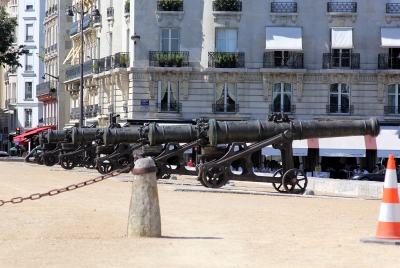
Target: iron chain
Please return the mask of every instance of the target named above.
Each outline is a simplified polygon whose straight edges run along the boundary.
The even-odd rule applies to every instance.
[[[113,171],[104,175],[96,177],[96,178],[75,184],[67,186],[63,188],[58,189],[54,189],[46,193],[42,193],[42,194],[39,193],[33,194],[28,197],[23,198],[21,197],[17,197],[10,199],[12,200],[6,201],[0,200],[0,206],[2,206],[7,203],[10,203],[15,204],[20,203],[26,200],[36,200],[42,198],[40,197],[48,196],[52,196],[79,188],[99,182],[112,177],[115,177],[127,171],[131,171],[133,167],[133,165],[128,165],[127,167]]]

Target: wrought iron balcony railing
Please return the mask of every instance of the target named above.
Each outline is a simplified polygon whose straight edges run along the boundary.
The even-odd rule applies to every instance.
[[[177,112],[179,113],[182,109],[182,104],[177,102],[172,102],[174,103],[156,103],[156,106],[157,112]]]
[[[89,105],[85,108],[87,109],[85,110],[84,114],[86,118],[91,117],[92,117],[93,111],[93,107],[94,109],[93,105]]]
[[[48,94],[56,93],[57,87],[57,81],[55,80],[51,80],[37,85],[36,88],[36,97]]]
[[[296,111],[296,106],[294,105],[282,105],[284,106],[278,105],[270,104],[269,109],[270,109],[270,113],[283,113],[294,114]]]
[[[127,52],[119,52],[114,55],[114,64],[113,68],[126,68],[130,66],[130,62],[129,53]]]
[[[214,113],[227,112],[238,113],[239,111],[239,104],[212,104],[212,112]]]
[[[208,55],[208,67],[213,68],[244,68],[245,66],[245,53],[243,52],[209,52]]]
[[[112,56],[106,56],[108,57],[104,57],[98,60],[99,69],[99,73],[111,70],[112,66]]]
[[[78,65],[74,65],[66,69],[66,75],[65,79],[66,81],[73,80],[80,77],[80,64],[76,64]],[[93,60],[89,60],[83,63],[83,76],[94,73],[93,72],[93,62],[96,61],[95,59]]]
[[[271,2],[271,13],[297,13],[297,3],[295,2]]]
[[[81,22],[82,21],[78,20],[72,23],[69,33],[70,36],[73,36],[81,32],[81,28],[83,28],[83,32],[84,31],[93,25],[94,21],[91,20],[91,16],[90,15],[86,15],[83,19],[83,27],[81,27]]]
[[[386,3],[386,13],[389,14],[399,14],[400,12],[400,3]]]
[[[384,114],[387,115],[391,114],[392,115],[400,115],[400,111],[398,106],[384,106]]]
[[[378,69],[400,69],[400,56],[395,55],[386,53],[381,53],[379,54],[378,55]]]
[[[345,12],[356,13],[357,11],[357,2],[327,2],[327,12]]]
[[[30,121],[25,121],[24,127],[27,128],[31,128],[32,126],[32,122]]]
[[[224,0],[220,0],[216,1],[213,1],[213,11],[218,11],[237,12],[241,12],[242,10],[242,1],[232,1],[228,0],[222,1]]]
[[[303,67],[303,60],[304,54],[302,53],[285,51],[283,52],[264,52],[263,57],[263,68],[281,68],[298,69],[302,69]]]
[[[358,53],[323,53],[323,69],[340,68],[360,69],[360,54]]]
[[[130,12],[130,6],[125,6],[124,8],[124,12],[125,14],[129,14]]]
[[[78,107],[76,108],[71,108],[70,119],[79,119],[80,115],[80,108]]]
[[[101,114],[101,106],[100,106],[97,104],[95,104],[93,110],[93,117],[95,117],[99,114]]]
[[[149,66],[158,67],[188,67],[189,65],[189,52],[187,51],[150,51],[149,54]]]
[[[354,112],[354,105],[327,105],[326,108],[326,113],[329,114],[353,114]]]
[[[158,1],[157,2],[157,11],[183,11],[183,0],[181,1],[178,0],[174,1],[170,1],[160,0]]]
[[[114,16],[114,8],[112,7],[108,7],[107,10],[107,17],[109,18],[113,18]]]

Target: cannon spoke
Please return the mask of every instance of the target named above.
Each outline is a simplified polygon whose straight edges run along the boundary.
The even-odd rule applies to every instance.
[[[98,170],[100,174],[106,174],[112,171],[113,171],[114,167],[113,164],[107,161],[108,162],[103,161],[99,161],[99,163],[97,165],[97,170]]]
[[[284,188],[282,181],[281,183],[272,183],[274,188],[279,192],[283,193],[286,192],[285,186]],[[278,169],[273,175],[273,177],[282,177],[283,173],[282,175],[282,169]]]
[[[301,194],[305,192],[307,186],[308,180],[306,175],[303,170],[295,169],[296,168],[288,170],[282,177],[282,182],[287,193],[297,194]]]
[[[214,166],[207,166],[209,167],[203,166],[202,169],[202,180],[206,187],[213,188],[219,188],[225,185],[227,181],[227,178],[225,174],[224,170],[222,166],[218,166],[212,165]]]
[[[62,156],[60,163],[60,164],[63,168],[68,170],[73,169],[76,165],[74,158],[69,156]]]
[[[50,153],[51,154],[47,154],[47,153],[43,155],[43,163],[47,166],[52,166],[56,164],[56,159],[54,155]]]

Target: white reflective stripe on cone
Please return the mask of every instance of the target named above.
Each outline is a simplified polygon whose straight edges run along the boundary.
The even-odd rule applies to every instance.
[[[400,222],[400,203],[393,204],[389,203],[381,203],[379,218],[379,221],[382,222]]]
[[[386,169],[385,175],[384,188],[398,188],[397,177],[397,175],[396,170],[390,169]]]

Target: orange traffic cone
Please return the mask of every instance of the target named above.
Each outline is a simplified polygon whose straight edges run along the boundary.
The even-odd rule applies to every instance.
[[[380,210],[378,226],[375,238],[371,238],[361,239],[361,242],[379,243],[388,244],[393,244],[400,245],[400,207],[397,177],[396,167],[393,154],[390,154],[386,170],[385,177],[382,200]]]

